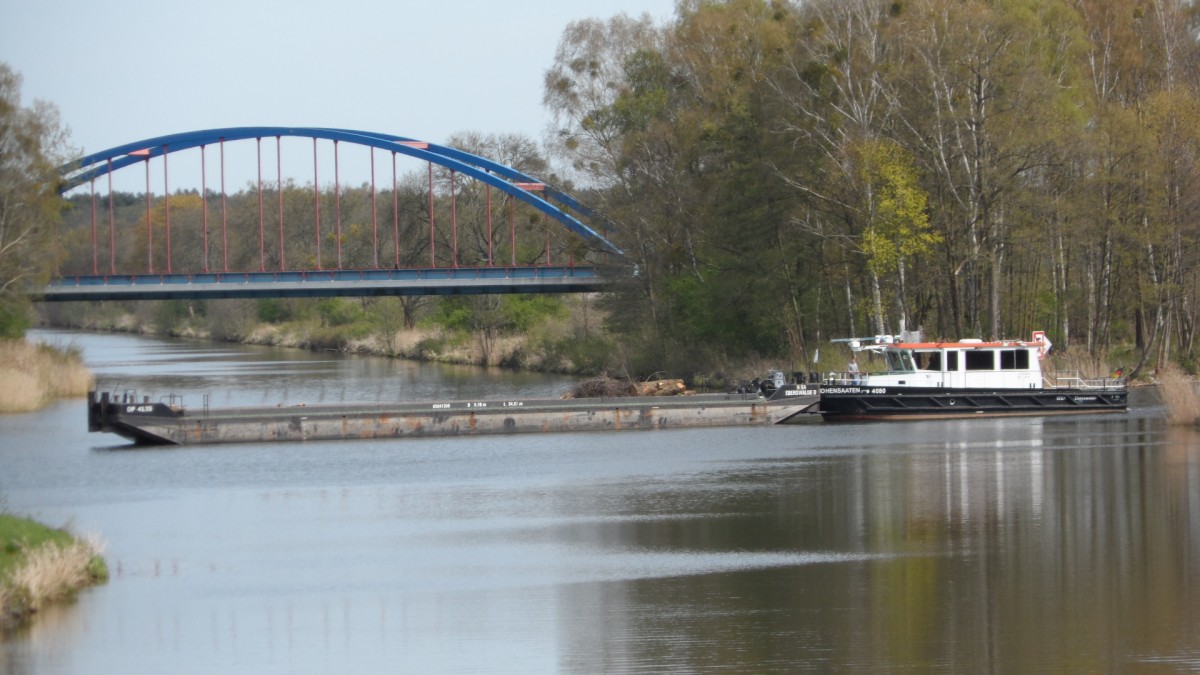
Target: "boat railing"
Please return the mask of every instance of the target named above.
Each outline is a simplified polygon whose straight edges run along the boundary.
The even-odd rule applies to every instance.
[[[855,373],[847,371],[832,371],[821,373],[820,381],[823,386],[857,386],[862,384],[864,379],[863,373]]]
[[[165,404],[171,409],[177,412],[184,409],[183,395],[171,393],[167,395],[160,397],[159,402]]]
[[[1067,389],[1113,389],[1125,386],[1125,378],[1119,377],[1085,378],[1078,370],[1044,375],[1046,388]]]

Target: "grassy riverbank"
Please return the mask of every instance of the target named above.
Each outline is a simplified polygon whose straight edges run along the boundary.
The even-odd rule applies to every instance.
[[[31,343],[25,340],[0,340],[0,413],[11,412],[26,412],[35,410],[56,399],[85,396],[92,381],[92,376],[83,364],[81,353],[76,349],[54,347],[42,344]]]
[[[502,367],[534,371],[587,375],[624,370],[617,341],[603,329],[604,314],[586,297],[559,298],[482,296],[434,301],[429,299],[365,298],[226,300],[191,303],[184,302],[71,304],[45,310],[42,320],[48,325],[105,331],[126,332],[379,356],[440,363]]]
[[[108,572],[102,555],[102,545],[94,538],[78,538],[63,530],[53,529],[31,520],[6,513],[0,513],[0,628],[7,628],[24,622],[49,603],[71,598],[79,589],[107,580]]]
[[[621,311],[593,296],[580,295],[559,297],[473,296],[442,298],[307,298],[242,300],[64,303],[42,308],[41,320],[49,325],[104,331],[125,332],[368,355],[453,364],[488,366],[591,377],[604,373],[631,380],[679,377],[696,389],[720,391],[775,369],[809,371],[819,366],[783,357],[750,353],[730,355],[700,346],[688,352],[656,349],[635,335],[607,330],[612,313]],[[1109,375],[1139,360],[1131,347],[1098,355],[1079,350],[1055,350],[1042,366],[1047,371],[1090,378]],[[843,345],[823,347],[820,370],[844,371],[851,354]],[[866,363],[862,367],[875,370],[882,364]]]

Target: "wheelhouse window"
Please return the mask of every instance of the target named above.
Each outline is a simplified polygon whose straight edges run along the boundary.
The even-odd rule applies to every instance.
[[[1013,350],[1000,350],[1000,368],[1003,370],[1028,370],[1030,362],[1028,349],[1015,349]]]
[[[948,351],[946,354],[946,370],[950,372],[959,372],[959,351]]]
[[[995,365],[994,352],[983,350],[978,351],[969,351],[965,352],[965,360],[966,370],[971,371],[996,370]]]
[[[887,363],[888,371],[893,373],[900,372],[913,372],[915,368],[911,350],[888,350],[884,352]]]

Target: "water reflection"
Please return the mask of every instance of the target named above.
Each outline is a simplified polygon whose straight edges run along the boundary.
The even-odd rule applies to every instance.
[[[1200,531],[1200,440],[1194,430],[1165,428],[1153,404],[1138,406],[1129,415],[746,429],[139,450],[89,450],[96,442],[82,431],[82,403],[68,403],[31,416],[0,417],[0,488],[14,509],[104,533],[115,578],[2,643],[4,672],[285,671],[539,672],[878,671],[1110,671],[1200,668]],[[252,362],[235,401],[288,392],[317,396],[322,369],[340,372],[324,396],[373,396],[403,380],[401,364],[305,357],[264,370],[271,352],[185,348],[179,360],[160,358],[162,383],[193,393]],[[133,346],[98,365],[107,377],[144,385]],[[449,375],[431,389],[466,386]],[[516,386],[557,388],[555,380]]]

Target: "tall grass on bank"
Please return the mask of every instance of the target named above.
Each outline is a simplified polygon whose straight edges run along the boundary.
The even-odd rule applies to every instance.
[[[1052,351],[1048,359],[1041,364],[1044,372],[1061,376],[1079,376],[1085,378],[1107,377],[1112,375],[1119,367],[1128,372],[1128,369],[1118,364],[1114,364],[1107,354],[1091,354],[1081,348],[1067,351]]]
[[[80,349],[72,347],[62,348],[19,340],[0,340],[0,412],[26,412],[34,410],[57,398],[85,396],[92,381],[92,376],[83,364]]]
[[[71,597],[80,589],[107,578],[107,569],[102,558],[103,544],[97,537],[76,538],[61,530],[54,530],[33,521],[0,512],[0,583],[0,627],[17,624],[27,619],[48,603]]]
[[[1200,424],[1200,396],[1197,392],[1196,383],[1187,377],[1176,368],[1169,366],[1158,371],[1159,393],[1167,412],[1167,419],[1170,424],[1179,426]]]

